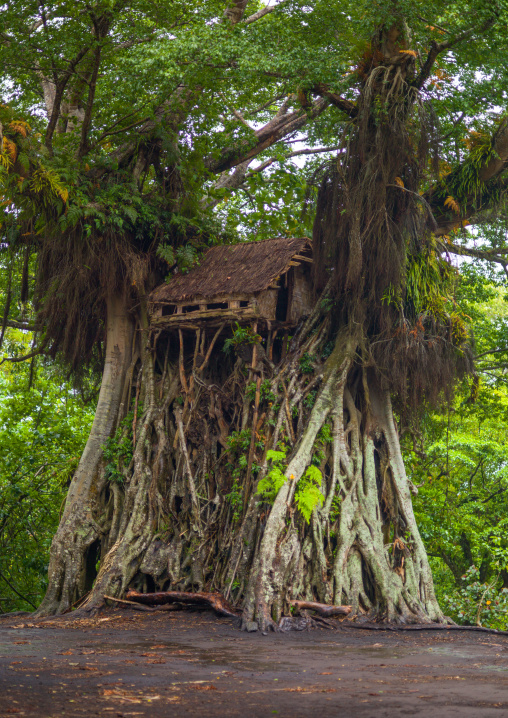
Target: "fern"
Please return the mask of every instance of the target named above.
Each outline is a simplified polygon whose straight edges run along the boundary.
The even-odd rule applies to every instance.
[[[157,249],[157,255],[163,260],[170,266],[173,266],[175,263],[175,255],[173,247],[169,245],[165,244],[160,244]]]
[[[28,155],[24,152],[20,152],[18,155],[18,161],[25,172],[28,172],[30,164],[30,161]]]
[[[273,467],[264,479],[259,481],[256,494],[260,496],[262,500],[272,505],[280,489],[286,481],[286,477],[284,473],[286,456],[286,451],[267,450],[267,460],[272,461]]]
[[[19,120],[14,120],[9,123],[8,128],[13,132],[19,134],[24,138],[26,138],[31,129],[29,125],[26,121],[21,120],[17,119]]]
[[[323,478],[320,470],[316,466],[312,465],[307,468],[304,475],[300,481],[297,489],[295,493],[295,501],[298,509],[308,524],[312,514],[317,505],[322,506],[324,499],[323,495],[320,490]]]
[[[286,480],[286,477],[280,468],[276,466],[270,471],[264,479],[260,480],[257,489],[256,494],[260,496],[262,500],[268,503],[273,504],[280,489],[284,484]]]
[[[257,344],[261,342],[262,338],[259,334],[255,333],[249,326],[244,327],[240,326],[238,322],[236,322],[236,327],[231,338],[226,338],[222,351],[228,353],[232,348],[236,348],[244,344]]]
[[[55,197],[59,197],[65,204],[68,199],[68,190],[62,184],[58,175],[54,170],[45,168],[40,162],[38,166],[33,172],[30,181],[30,187],[32,191],[40,195],[43,204],[47,206],[51,205]]]
[[[457,201],[450,195],[451,196],[448,196],[444,202],[444,206],[449,208],[453,210],[456,214],[460,214],[460,207]]]
[[[268,450],[266,456],[267,460],[271,461],[275,463],[283,462],[286,458],[286,452],[284,451]]]
[[[124,206],[123,208],[123,212],[133,225],[136,223],[138,216],[138,212],[132,207],[128,206]]]
[[[196,260],[196,249],[191,245],[188,244],[184,246],[177,249],[176,256],[177,260],[180,270],[184,273],[188,271],[194,264]]]
[[[15,143],[5,136],[3,139],[3,152],[9,156],[12,163],[16,161],[18,150],[17,152],[17,147]]]

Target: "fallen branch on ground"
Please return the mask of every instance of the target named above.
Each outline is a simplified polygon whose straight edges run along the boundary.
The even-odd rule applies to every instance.
[[[137,602],[115,598],[115,597],[104,595],[104,599],[110,600],[123,605],[126,605],[134,609],[143,611],[152,612],[159,610],[163,610],[170,611],[179,610],[178,606],[172,604],[168,605],[153,607],[143,605]]]
[[[292,600],[289,604],[299,610],[305,609],[312,610],[324,617],[329,617],[339,615],[347,615],[352,611],[351,606],[330,605],[307,601]]]
[[[237,618],[241,615],[241,612],[232,606],[221,594],[213,593],[194,593],[175,591],[171,591],[143,594],[133,590],[129,590],[127,594],[126,598],[132,601],[152,606],[165,604],[180,603],[184,603],[211,607],[219,616],[225,616]]]

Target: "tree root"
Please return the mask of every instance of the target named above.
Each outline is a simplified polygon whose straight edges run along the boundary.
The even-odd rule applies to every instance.
[[[319,616],[313,616],[313,621],[320,626],[322,626],[328,630],[335,630],[337,627],[334,623],[327,619]]]
[[[436,623],[428,624],[394,625],[389,623],[381,624],[354,623],[347,621],[340,623],[340,628],[348,628],[368,630],[387,631],[457,631],[482,632],[497,635],[504,635],[508,636],[508,631],[506,631],[479,626],[464,626],[453,624],[454,625]]]
[[[313,610],[321,616],[324,617],[329,617],[339,615],[347,615],[351,612],[352,608],[351,606],[329,605],[308,601],[293,600],[289,603],[299,611],[303,609]]]
[[[279,622],[278,627],[278,631],[283,632],[298,631],[309,630],[316,625],[315,620],[307,616],[295,617],[292,616],[288,617],[282,617]]]
[[[184,603],[211,607],[217,615],[235,618],[241,617],[241,611],[232,606],[221,594],[215,593],[195,593],[175,591],[171,591],[143,594],[133,590],[129,590],[127,594],[127,600],[149,605],[157,605],[177,603]]]

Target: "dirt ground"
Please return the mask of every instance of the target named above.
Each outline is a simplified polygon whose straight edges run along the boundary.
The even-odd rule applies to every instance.
[[[28,617],[0,619],[0,716],[52,717],[63,716],[101,716],[124,717],[209,716],[261,716],[368,718],[411,716],[497,718],[508,714],[508,637],[479,633],[447,632],[374,632],[342,627],[337,630],[315,630],[285,634],[240,633],[228,619],[219,619],[209,612],[147,613],[112,608],[93,619],[46,620],[37,624]]]

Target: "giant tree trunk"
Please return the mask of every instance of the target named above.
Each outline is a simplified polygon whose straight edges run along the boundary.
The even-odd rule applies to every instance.
[[[389,395],[373,371],[357,363],[358,338],[346,328],[331,338],[329,324],[317,308],[294,338],[289,353],[267,328],[265,334],[275,363],[268,361],[262,348],[243,347],[237,356],[229,357],[220,350],[230,329],[182,334],[145,331],[143,358],[137,366],[129,400],[136,413],[120,438],[132,446],[132,455],[118,454],[118,468],[124,482],[108,480],[100,463],[100,447],[111,431],[121,398],[127,361],[127,321],[122,332],[124,350],[108,349],[112,368],[106,369],[99,413],[69,495],[62,522],[53,544],[48,593],[40,612],[63,611],[83,592],[87,552],[97,539],[101,544],[99,572],[84,606],[90,610],[102,604],[104,595],[121,597],[129,587],[139,590],[219,591],[242,608],[244,627],[276,628],[282,616],[289,615],[291,599],[352,605],[352,615],[399,622],[443,621],[435,596],[429,564],[415,520]],[[270,470],[267,450],[286,447],[285,480],[271,504],[256,493],[257,486]],[[317,503],[307,523],[295,500],[310,465],[320,466],[322,504]],[[112,392],[109,379],[116,369],[119,387]]]
[[[103,446],[114,431],[121,409],[122,400],[127,402],[126,380],[130,364],[133,338],[133,324],[127,312],[124,299],[120,296],[109,296],[107,304],[106,353],[101,388],[93,424],[84,450],[69,489],[59,527],[52,542],[49,567],[49,586],[44,599],[38,611],[40,615],[65,612],[92,585],[95,565],[98,558],[99,543],[104,537],[104,529],[100,507],[101,463]]]

